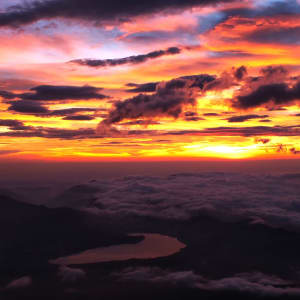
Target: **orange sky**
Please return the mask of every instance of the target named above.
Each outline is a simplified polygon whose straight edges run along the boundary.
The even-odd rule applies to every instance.
[[[300,48],[300,4],[293,0],[247,1],[219,1],[203,6],[183,7],[173,10],[165,8],[148,13],[130,13],[127,19],[112,22],[97,20],[88,20],[83,13],[70,19],[69,14],[60,12],[50,17],[42,14],[36,20],[23,24],[21,20],[3,21],[13,19],[7,10],[8,2],[0,6],[0,130],[0,159],[73,160],[112,160],[233,159],[249,159],[298,158],[300,151],[299,101],[300,97],[299,70]],[[39,7],[29,6],[20,12],[28,15]]]

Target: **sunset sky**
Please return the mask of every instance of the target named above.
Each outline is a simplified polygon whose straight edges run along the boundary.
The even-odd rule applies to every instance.
[[[300,0],[247,0],[243,1],[227,0],[161,0],[144,2],[136,0],[127,1],[65,0],[1,0],[0,7],[0,160],[67,160],[92,161],[112,160],[229,159],[261,159],[284,158],[295,159],[300,157]]]

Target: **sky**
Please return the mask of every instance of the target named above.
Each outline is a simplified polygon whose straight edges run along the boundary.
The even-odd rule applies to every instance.
[[[300,0],[253,0],[237,1],[233,0],[141,1],[134,0],[122,1],[112,0],[107,3],[94,0],[43,0],[39,1],[1,0],[0,8],[0,161],[28,160],[63,161],[193,160],[230,159],[297,159],[300,155],[300,65]]]

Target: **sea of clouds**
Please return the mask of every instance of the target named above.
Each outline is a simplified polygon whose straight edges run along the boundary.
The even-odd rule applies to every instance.
[[[150,217],[160,219],[185,221],[203,215],[211,216],[230,221],[248,219],[255,223],[262,223],[278,227],[300,229],[300,174],[270,175],[255,175],[239,173],[188,173],[176,174],[165,177],[137,176],[131,176],[122,178],[105,180],[94,180],[84,183],[68,187],[44,203],[51,207],[61,207],[65,206],[83,210],[100,215],[108,215],[124,217],[130,216]]]

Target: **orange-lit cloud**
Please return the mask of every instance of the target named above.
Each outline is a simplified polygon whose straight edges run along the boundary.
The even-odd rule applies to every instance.
[[[149,4],[141,5],[139,11],[104,10],[113,17],[110,23],[107,19],[97,20],[90,15],[91,11],[78,11],[70,6],[66,6],[72,14],[57,12],[52,15],[32,14],[41,10],[38,4],[22,12],[31,16],[30,22],[12,19],[13,15],[7,15],[4,23],[4,15],[0,15],[0,35],[2,42],[0,48],[0,158],[29,159],[81,160],[180,159],[206,159],[295,158],[300,156],[299,128],[300,78],[299,60],[300,56],[300,4],[293,0],[288,3],[281,1],[208,1],[207,6],[197,0],[178,5],[161,3],[156,7],[147,8]],[[93,0],[89,0],[96,10],[102,7]],[[72,93],[65,93],[68,86]],[[83,90],[91,93],[82,95]]]

